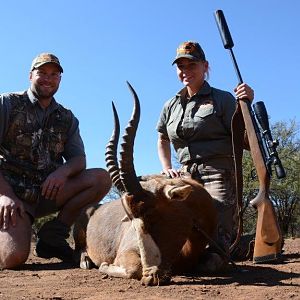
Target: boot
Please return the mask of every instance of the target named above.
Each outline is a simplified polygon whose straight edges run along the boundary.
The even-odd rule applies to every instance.
[[[40,229],[37,235],[38,237],[34,254],[39,257],[45,258],[47,259],[55,257],[60,259],[65,262],[73,262],[73,250],[70,246],[66,240],[69,237],[70,227],[55,218],[45,223]]]
[[[230,246],[231,234],[226,233],[220,225],[218,232],[217,240],[212,240],[209,246],[203,254],[200,259],[200,264],[198,268],[198,271],[206,273],[210,273],[212,274],[225,272],[229,270],[230,252]]]
[[[243,261],[252,260],[253,258],[254,246],[255,238],[255,234],[246,234],[241,236],[238,242],[235,247],[231,250],[230,254],[232,259],[235,261]]]
[[[203,254],[200,259],[199,264],[197,267],[197,272],[212,274],[217,274],[225,272],[229,270],[229,268],[228,261],[223,257],[219,254],[214,252],[208,252],[204,254]]]

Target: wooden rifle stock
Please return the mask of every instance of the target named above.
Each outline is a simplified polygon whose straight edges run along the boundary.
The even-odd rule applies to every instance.
[[[239,100],[239,104],[241,109],[249,142],[251,154],[259,182],[259,190],[257,196],[250,202],[252,206],[256,208],[258,213],[257,220],[255,241],[253,259],[254,263],[262,263],[278,259],[281,253],[282,243],[282,235],[277,221],[277,217],[269,197],[270,176],[267,170],[259,141],[255,127],[256,121],[254,120],[249,101],[247,100]]]
[[[282,242],[282,236],[273,205],[269,198],[270,175],[267,169],[262,145],[258,127],[252,111],[250,102],[249,100],[239,99],[238,104],[242,113],[244,123],[248,138],[251,154],[258,178],[259,182],[259,190],[257,196],[250,202],[252,206],[256,208],[258,213],[257,220],[256,233],[253,258],[253,262],[258,263],[262,263],[277,260],[281,254]],[[230,51],[231,56],[239,82],[239,84],[243,83],[239,69],[232,49],[234,45],[222,10],[217,10],[215,13],[215,17],[220,34],[223,42],[224,48]]]

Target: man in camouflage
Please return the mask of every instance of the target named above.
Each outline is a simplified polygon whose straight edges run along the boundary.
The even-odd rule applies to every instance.
[[[111,187],[110,177],[104,169],[86,169],[86,161],[83,143],[79,131],[79,122],[72,112],[56,102],[53,96],[58,90],[63,70],[58,58],[50,53],[42,53],[33,60],[30,71],[30,87],[27,91],[0,95],[0,269],[7,268],[13,268],[25,262],[29,256],[31,236],[31,225],[35,218],[58,212],[57,216],[43,225],[38,233],[38,240],[35,251],[36,255],[45,258],[57,257],[65,261],[70,261],[72,257],[72,249],[66,241],[71,226],[82,209],[87,206],[97,203],[104,197]]]

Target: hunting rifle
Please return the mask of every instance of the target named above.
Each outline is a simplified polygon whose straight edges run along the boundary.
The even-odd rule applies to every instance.
[[[282,236],[275,211],[269,196],[270,179],[272,175],[272,165],[274,165],[276,174],[278,178],[283,178],[286,176],[285,171],[278,156],[276,149],[278,142],[272,138],[268,120],[267,112],[263,102],[259,101],[253,105],[254,113],[249,99],[237,99],[239,104],[248,138],[251,154],[256,171],[259,183],[259,190],[257,196],[249,202],[253,207],[257,209],[257,220],[253,259],[253,263],[263,263],[277,260],[280,256],[282,248]],[[232,49],[234,44],[230,33],[222,10],[216,10],[215,17],[224,47],[230,51],[231,56],[238,79],[240,85],[243,81]]]

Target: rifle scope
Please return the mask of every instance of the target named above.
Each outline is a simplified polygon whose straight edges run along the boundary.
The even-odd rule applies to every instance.
[[[264,144],[264,148],[266,149],[268,157],[266,158],[267,160],[267,165],[269,165],[273,164],[275,168],[275,172],[278,179],[280,179],[286,177],[286,174],[279,157],[276,149],[278,145],[278,140],[273,140],[270,129],[269,124],[267,112],[263,101],[259,101],[255,103],[254,102],[253,107],[256,118],[258,121],[262,130],[262,140]],[[271,171],[270,167],[268,171]]]

